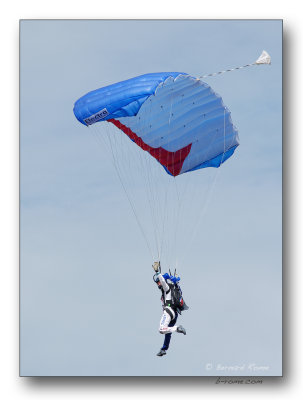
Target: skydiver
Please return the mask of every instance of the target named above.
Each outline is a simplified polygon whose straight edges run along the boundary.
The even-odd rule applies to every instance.
[[[172,333],[175,332],[182,333],[186,336],[186,330],[182,325],[176,326],[178,315],[178,311],[181,315],[180,309],[175,305],[173,305],[171,288],[165,279],[174,278],[167,274],[161,275],[160,262],[154,262],[153,266],[152,266],[155,272],[154,279],[158,287],[162,293],[161,299],[162,303],[163,313],[160,321],[159,332],[160,333],[165,335],[164,341],[163,345],[160,350],[157,354],[157,356],[161,356],[165,355],[169,347],[170,342]],[[184,303],[181,310],[189,309]]]

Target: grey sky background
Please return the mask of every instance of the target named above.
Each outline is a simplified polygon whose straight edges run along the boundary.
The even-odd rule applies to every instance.
[[[21,121],[20,144],[20,177],[21,207],[20,230],[21,375],[251,375],[281,375],[282,335],[281,205],[282,181],[282,28],[281,21],[22,21],[20,47],[20,107]],[[161,311],[159,294],[152,281],[151,261],[113,168],[87,131],[75,118],[72,111],[74,101],[90,90],[144,73],[163,71],[183,71],[195,76],[253,62],[265,48],[272,57],[272,65],[252,68],[205,79],[223,98],[239,131],[241,144],[232,159],[222,166],[209,207],[184,265],[180,266],[183,290],[190,309],[179,318],[189,334],[173,336],[169,354],[161,359],[155,356],[164,338],[157,332]],[[237,370],[218,370],[224,368],[242,367]]]

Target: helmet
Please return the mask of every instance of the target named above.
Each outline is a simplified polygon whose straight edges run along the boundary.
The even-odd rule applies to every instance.
[[[153,279],[155,283],[156,283],[159,290],[162,290],[162,286],[160,282],[159,275],[158,273],[157,273],[153,275]]]

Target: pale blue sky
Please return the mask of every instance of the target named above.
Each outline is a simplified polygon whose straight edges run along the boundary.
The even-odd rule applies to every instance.
[[[20,221],[21,279],[21,375],[229,375],[218,371],[219,365],[245,367],[239,372],[228,371],[230,375],[281,375],[282,283],[281,257],[282,219],[282,25],[281,21],[252,21],[21,21],[20,97],[21,101],[20,165],[21,217]],[[75,118],[72,111],[74,101],[90,90],[144,73],[163,71],[183,71],[195,76],[253,62],[265,48],[272,56],[272,66],[252,68],[205,79],[223,98],[239,131],[241,143],[233,158],[222,166],[212,198],[185,265],[181,265],[182,283],[190,310],[182,316],[182,323],[188,330],[187,337],[173,336],[170,352],[165,358],[160,359],[155,356],[164,338],[157,332],[161,311],[159,295],[151,279],[150,259],[114,170],[85,128]],[[252,371],[252,364],[268,367],[263,373]]]

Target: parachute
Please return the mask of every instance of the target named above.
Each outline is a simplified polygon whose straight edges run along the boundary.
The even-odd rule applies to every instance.
[[[75,102],[74,109],[74,114],[81,123],[87,126],[102,122],[112,123],[142,149],[147,152],[163,166],[167,173],[175,177],[181,174],[208,167],[219,167],[232,155],[239,144],[238,133],[230,118],[230,112],[224,104],[221,97],[213,91],[211,87],[204,82],[185,73],[171,72],[167,73],[152,73],[143,75],[90,92]]]
[[[95,137],[102,142],[102,149],[106,149],[111,154],[114,165],[152,259],[160,259],[169,266],[177,267],[181,261],[180,256],[185,257],[207,205],[215,180],[214,174],[204,173],[205,169],[215,171],[233,155],[239,144],[238,132],[232,121],[230,112],[219,95],[206,83],[200,79],[181,72],[163,72],[146,74],[101,88],[87,93],[74,103],[74,113],[79,122],[93,130]]]

